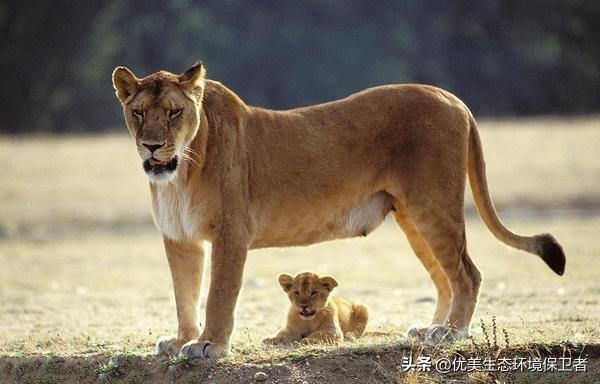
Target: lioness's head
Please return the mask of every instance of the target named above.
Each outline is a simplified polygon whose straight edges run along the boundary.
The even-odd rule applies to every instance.
[[[117,96],[123,107],[126,124],[136,143],[138,152],[143,162],[143,167],[151,182],[171,181],[176,177],[178,166],[183,159],[188,157],[189,145],[195,136],[199,126],[202,96],[204,91],[205,71],[201,63],[197,63],[181,75],[176,75],[165,71],[161,71],[140,79],[125,67],[117,67],[113,73],[113,83]]]
[[[298,311],[299,316],[304,320],[312,320],[326,306],[330,292],[338,285],[337,281],[331,276],[320,276],[311,272],[304,272],[294,276],[284,273],[279,275],[279,283],[284,291],[287,293],[294,309]]]

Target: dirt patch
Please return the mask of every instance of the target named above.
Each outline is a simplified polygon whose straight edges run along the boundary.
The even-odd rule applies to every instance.
[[[403,345],[390,345],[368,348],[346,348],[311,351],[307,349],[295,354],[292,347],[289,353],[272,360],[254,359],[249,355],[227,358],[215,361],[201,361],[193,362],[175,359],[158,358],[151,356],[132,356],[46,357],[42,356],[8,357],[0,359],[0,382],[25,384],[84,383],[183,383],[188,384],[209,383],[360,383],[448,382],[454,379],[456,383],[466,382],[483,383],[492,382],[565,383],[569,382],[594,383],[600,381],[600,345],[575,346],[571,345],[544,346],[540,345],[517,346],[509,350],[479,351],[474,347],[441,349],[433,346],[424,346],[408,348]],[[441,374],[435,369],[436,363],[442,358],[450,361],[482,359],[486,357],[498,362],[503,360],[527,359],[531,361],[550,361],[568,359],[571,363],[578,359],[583,359],[586,372],[577,372],[572,366],[569,370],[540,372],[530,369],[502,372],[495,370],[475,369]],[[426,361],[430,358],[433,365],[430,369],[409,369],[409,362]]]

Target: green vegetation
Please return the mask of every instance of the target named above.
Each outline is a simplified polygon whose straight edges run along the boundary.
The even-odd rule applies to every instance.
[[[600,2],[545,0],[519,1],[482,0],[477,2],[413,1],[384,0],[375,2],[324,0],[299,2],[290,0],[244,1],[139,0],[127,2],[113,0],[82,3],[62,0],[8,0],[0,3],[0,131],[5,132],[53,132],[101,130],[123,125],[110,81],[110,74],[116,65],[127,65],[141,76],[160,69],[183,71],[197,59],[202,59],[208,68],[209,77],[224,82],[251,104],[277,108],[300,106],[342,97],[366,87],[393,82],[420,82],[441,86],[457,94],[479,115],[587,113],[600,110]]]

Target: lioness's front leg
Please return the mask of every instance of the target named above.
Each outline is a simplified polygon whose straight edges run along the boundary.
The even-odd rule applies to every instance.
[[[200,332],[198,317],[198,306],[204,263],[204,253],[201,243],[193,242],[175,242],[163,236],[164,245],[172,276],[176,302],[178,323],[178,330],[177,337],[168,336],[160,338],[156,345],[157,354],[167,354],[173,356],[178,354],[183,344],[197,337]]]
[[[214,358],[227,354],[229,349],[229,341],[234,325],[234,313],[237,299],[242,283],[243,268],[245,263],[248,248],[248,244],[243,237],[234,237],[223,236],[213,243],[213,249],[211,259],[211,281],[206,306],[206,323],[204,331],[200,337],[185,344],[181,350],[181,355],[189,357]],[[226,231],[231,233],[236,231]]]

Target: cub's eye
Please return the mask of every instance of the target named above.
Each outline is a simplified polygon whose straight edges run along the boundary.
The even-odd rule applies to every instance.
[[[143,111],[139,109],[133,109],[132,112],[132,114],[136,117],[140,119],[143,118]]]
[[[180,115],[181,114],[183,109],[181,108],[177,109],[173,109],[169,111],[169,119],[172,119]]]
[[[318,292],[316,291],[311,291],[311,296],[316,296]]]
[[[299,296],[300,295],[299,291],[295,291],[294,294],[295,296]]]

